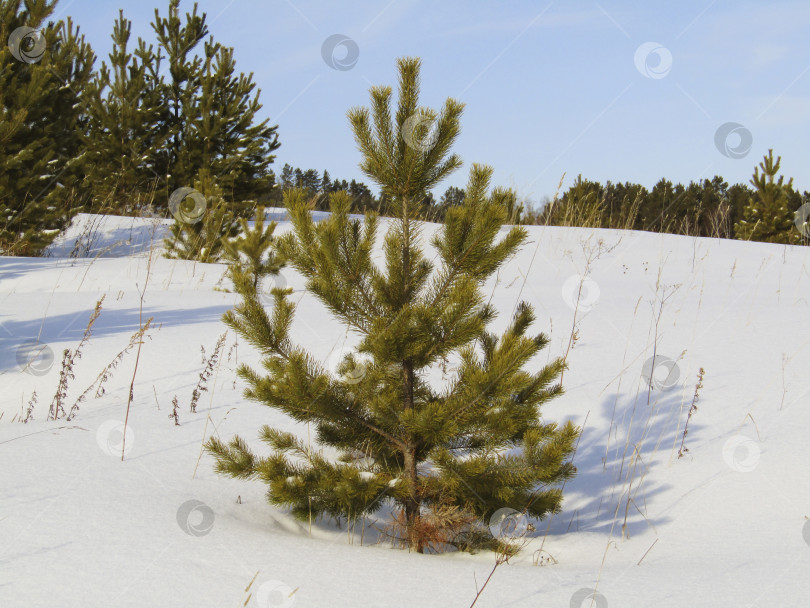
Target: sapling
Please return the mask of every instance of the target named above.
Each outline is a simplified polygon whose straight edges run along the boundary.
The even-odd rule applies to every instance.
[[[540,366],[529,362],[550,343],[547,335],[528,333],[536,317],[530,304],[520,301],[500,336],[488,330],[497,313],[487,302],[483,287],[526,241],[529,233],[519,225],[504,230],[511,194],[503,188],[490,189],[492,168],[473,164],[463,203],[452,207],[431,242],[437,253],[433,261],[426,255],[419,218],[426,194],[462,163],[450,149],[460,130],[461,103],[448,98],[441,112],[418,106],[420,60],[410,57],[399,61],[399,103],[393,109],[391,87],[373,87],[371,108],[353,108],[348,114],[362,157],[360,169],[378,183],[396,211],[382,240],[382,256],[374,255],[380,221],[370,212],[361,220],[350,217],[351,198],[344,192],[330,194],[330,216],[315,223],[304,191],[290,189],[283,194],[293,229],[278,239],[278,251],[306,280],[306,289],[357,336],[357,347],[332,371],[293,341],[296,305],[289,289],[274,288],[272,309],[266,310],[248,272],[234,272],[235,289],[243,298],[222,320],[262,353],[262,373],[242,364],[238,375],[247,383],[245,397],[285,413],[299,423],[311,423],[318,443],[330,450],[320,452],[292,433],[264,426],[258,435],[273,450],[267,455],[254,453],[240,436],[225,442],[211,436],[205,447],[216,459],[216,472],[243,479],[259,479],[269,486],[267,497],[272,504],[291,508],[295,517],[344,517],[348,522],[389,504],[403,518],[408,549],[425,552],[424,517],[444,505],[454,505],[484,520],[503,507],[525,512],[527,517],[541,518],[561,509],[561,483],[576,474],[571,459],[579,429],[570,421],[559,425],[540,417],[540,407],[563,392],[559,380],[564,364],[560,357]],[[448,357],[458,365],[444,387],[433,386],[429,378]],[[331,448],[342,456],[331,458]]]
[[[275,249],[275,240],[273,234],[277,226],[277,222],[271,222],[265,227],[265,210],[264,206],[258,206],[254,223],[251,229],[246,219],[240,217],[241,235],[223,241],[223,249],[225,257],[231,265],[230,272],[240,271],[249,275],[252,279],[254,289],[258,289],[260,281],[267,276],[278,274],[285,264]]]

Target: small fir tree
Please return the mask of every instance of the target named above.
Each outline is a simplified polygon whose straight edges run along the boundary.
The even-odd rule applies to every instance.
[[[776,177],[780,169],[781,157],[773,158],[773,150],[769,149],[768,153],[756,169],[750,183],[757,189],[743,210],[743,217],[735,226],[735,235],[737,239],[787,244],[799,244],[802,236],[794,227],[796,209],[791,206],[791,198],[793,177],[785,185],[783,176]]]
[[[251,280],[244,276],[235,285],[244,299],[223,317],[227,324],[262,352],[266,377],[242,364],[238,375],[247,382],[246,397],[284,412],[296,421],[314,424],[318,443],[342,454],[334,461],[290,433],[264,426],[259,434],[273,451],[268,457],[257,456],[240,436],[226,444],[212,436],[205,448],[216,457],[218,473],[265,481],[271,504],[290,507],[297,517],[329,515],[352,520],[389,503],[406,529],[404,541],[417,552],[425,551],[425,519],[449,508],[484,519],[505,506],[538,518],[559,510],[563,498],[558,484],[575,474],[571,458],[579,431],[570,421],[562,426],[540,420],[539,407],[563,391],[557,380],[565,364],[558,358],[532,373],[523,368],[549,343],[546,335],[526,335],[535,315],[529,305],[521,302],[501,337],[486,330],[497,314],[488,302],[482,286],[528,238],[524,228],[514,227],[496,240],[507,217],[508,190],[489,190],[492,169],[473,164],[463,204],[452,208],[432,241],[438,255],[436,266],[423,253],[418,204],[430,189],[462,163],[450,150],[460,128],[461,104],[449,98],[440,113],[418,106],[420,60],[400,59],[399,105],[392,115],[390,87],[372,87],[372,109],[352,108],[349,118],[362,155],[361,169],[382,187],[398,214],[384,237],[382,269],[371,259],[379,226],[377,214],[367,213],[363,221],[349,218],[351,199],[344,191],[330,195],[331,216],[315,224],[302,189],[285,192],[285,204],[292,218],[293,231],[278,238],[278,250],[307,280],[307,289],[360,338],[355,353],[346,357],[334,375],[292,341],[291,328],[296,307],[285,289],[273,289],[274,303],[271,314],[263,309]],[[412,126],[414,114],[436,121],[429,146],[425,122],[404,137],[399,134]],[[456,364],[439,386],[428,378],[450,360]]]

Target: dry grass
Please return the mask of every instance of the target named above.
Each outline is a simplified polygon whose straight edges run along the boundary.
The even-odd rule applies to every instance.
[[[219,337],[211,355],[206,361],[205,354],[205,349],[201,346],[203,361],[205,364],[204,370],[199,375],[199,379],[197,384],[193,391],[190,406],[190,412],[196,413],[197,404],[203,392],[209,390],[206,386],[218,363],[220,355],[225,343],[227,332],[223,332]]]
[[[699,390],[703,388],[704,368],[700,367],[698,375],[698,381],[696,385],[692,402],[688,413],[686,422],[682,436],[682,442],[678,454],[678,458],[681,458],[685,453],[689,451],[687,447],[684,446],[685,438],[688,433],[688,425],[693,413],[697,411],[697,402],[699,398]]]
[[[57,390],[50,406],[48,416],[48,420],[56,420],[67,414],[64,408],[65,400],[67,396],[68,384],[70,380],[75,379],[73,369],[77,360],[81,358],[81,353],[82,349],[88,342],[92,332],[93,325],[101,313],[102,304],[105,297],[104,295],[97,302],[93,312],[91,314],[82,338],[79,344],[75,350],[64,349]]]
[[[405,548],[412,546],[423,546],[426,552],[442,553],[455,549],[462,551],[471,551],[486,544],[485,538],[489,536],[489,532],[484,530],[479,518],[470,509],[454,504],[446,503],[426,510],[410,531],[404,509],[393,511],[391,520],[382,528],[380,539],[389,539],[394,547]]]
[[[28,405],[26,412],[25,418],[20,420],[23,423],[28,423],[32,419],[33,415],[33,411],[37,402],[37,395],[36,390],[34,390],[30,399]]]
[[[141,343],[145,337],[151,338],[146,332],[150,327],[153,317],[150,317],[143,326],[138,329],[130,338],[128,345],[117,354],[102,370],[96,378],[75,401],[68,414],[67,419],[69,421],[73,419],[78,412],[80,403],[84,402],[88,394],[96,387],[94,398],[99,398],[103,396],[105,392],[104,384],[112,377],[113,373],[126,354],[130,352],[132,348]]]
[[[179,417],[179,405],[178,400],[176,394],[172,400],[172,413],[170,413],[168,417],[174,420],[175,426],[180,426]]]
[[[576,300],[574,304],[574,316],[568,342],[563,358],[563,363],[567,362],[569,354],[574,345],[579,338],[578,323],[578,316],[584,283],[589,277],[593,264],[603,255],[612,251],[619,245],[620,241],[610,246],[606,245],[603,239],[598,239],[595,244],[590,243],[593,235],[580,242],[585,258],[585,266],[580,275],[580,280],[577,289],[577,293]],[[562,384],[565,372],[564,367],[560,377],[560,384]]]
[[[129,390],[125,415],[123,433],[121,460],[124,460],[126,445],[126,433],[132,401],[134,397],[134,385],[139,363],[143,341],[141,338],[137,344],[136,358]],[[139,318],[139,330],[142,336],[146,326],[143,322],[142,318],[143,312],[143,303],[145,292],[147,288],[151,272],[153,257],[155,252],[154,243],[154,233],[153,233],[149,251],[146,273],[143,289],[138,291],[140,295],[138,316]]]

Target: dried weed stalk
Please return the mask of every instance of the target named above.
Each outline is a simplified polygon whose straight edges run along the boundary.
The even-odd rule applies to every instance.
[[[69,380],[75,379],[73,369],[77,360],[81,358],[81,353],[82,349],[88,342],[92,332],[92,327],[101,312],[102,304],[105,296],[103,296],[97,302],[94,310],[91,314],[83,336],[79,344],[75,350],[65,349],[63,355],[58,386],[49,409],[48,420],[56,420],[61,416],[66,415],[64,404],[67,394]]]
[[[703,386],[704,368],[700,367],[698,375],[698,381],[696,385],[692,402],[688,414],[682,437],[682,440],[678,455],[680,459],[685,453],[689,451],[687,447],[684,446],[685,438],[688,432],[688,425],[694,412],[698,409],[696,405],[699,399],[699,391]]]
[[[205,368],[199,375],[199,379],[197,385],[193,391],[190,407],[191,413],[196,413],[196,407],[202,392],[207,391],[207,384],[215,368],[226,339],[227,332],[223,332],[218,339],[213,352],[205,364]]]
[[[112,360],[99,374],[96,378],[78,398],[69,411],[67,418],[68,421],[72,420],[78,412],[80,403],[84,401],[91,390],[96,387],[94,398],[99,398],[103,396],[105,392],[104,383],[108,381],[112,376],[114,371],[127,353],[128,353],[146,337],[151,338],[146,332],[151,324],[153,317],[150,317],[143,326],[136,331],[131,337],[127,346],[116,355]]]

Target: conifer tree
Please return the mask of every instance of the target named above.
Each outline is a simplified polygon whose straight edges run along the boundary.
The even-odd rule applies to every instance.
[[[450,149],[459,132],[462,104],[449,98],[440,112],[418,106],[420,60],[399,59],[399,99],[395,114],[391,109],[391,87],[371,88],[372,107],[350,109],[349,118],[362,156],[361,169],[384,190],[398,214],[384,237],[382,267],[372,259],[379,226],[377,214],[367,213],[363,221],[349,218],[351,199],[344,191],[330,195],[331,216],[315,224],[303,190],[286,191],[285,204],[292,218],[293,231],[278,238],[278,251],[307,281],[307,287],[338,320],[352,329],[360,341],[334,374],[291,340],[295,308],[288,289],[273,289],[273,311],[265,311],[250,280],[243,277],[235,286],[244,299],[223,317],[227,324],[262,352],[265,377],[243,364],[238,373],[248,385],[245,396],[314,426],[318,443],[342,453],[336,462],[290,433],[264,426],[259,435],[273,450],[268,457],[257,456],[240,436],[227,443],[211,437],[205,447],[215,456],[217,472],[240,478],[258,478],[269,485],[268,499],[272,504],[290,507],[297,517],[332,515],[352,520],[387,503],[397,509],[406,528],[404,540],[415,551],[424,552],[423,519],[446,505],[484,519],[505,506],[538,518],[560,509],[562,495],[558,484],[575,473],[570,461],[579,430],[570,422],[561,426],[540,420],[538,407],[563,391],[557,380],[565,364],[558,358],[532,372],[523,368],[548,342],[547,336],[526,334],[535,317],[530,305],[520,302],[506,331],[500,337],[486,330],[496,314],[481,287],[528,238],[525,229],[514,227],[497,240],[507,215],[508,190],[489,190],[492,169],[473,164],[463,204],[452,208],[432,241],[438,253],[436,265],[424,256],[418,205],[428,191],[462,163]],[[449,360],[457,364],[440,385],[429,379]],[[436,125],[429,135],[427,121],[408,120],[414,116],[431,119]]]
[[[328,194],[333,191],[333,187],[332,183],[331,178],[327,170],[324,170],[322,174],[321,186],[320,191],[324,194]]]
[[[245,218],[239,218],[241,234],[234,238],[223,241],[224,254],[231,265],[231,273],[242,273],[251,278],[253,289],[258,291],[260,282],[266,276],[278,274],[285,264],[275,252],[275,240],[273,234],[277,226],[277,222],[271,222],[265,228],[265,210],[264,206],[258,206],[252,229]]]
[[[202,196],[207,204],[198,222],[196,217],[188,222],[181,213],[170,229],[170,236],[164,240],[166,257],[197,261],[205,263],[215,263],[223,256],[224,241],[237,235],[239,226],[237,222],[222,196],[222,192],[215,180],[206,169],[202,169],[194,183],[194,190]],[[193,197],[187,194],[184,202]]]
[[[541,217],[543,223],[555,225],[601,227],[604,210],[604,186],[600,183],[585,179],[579,174],[571,186],[558,200],[554,200],[544,208]]]
[[[161,17],[159,9],[155,9],[155,18],[151,25],[156,35],[159,47],[165,54],[169,69],[168,80],[166,84],[165,103],[169,111],[166,129],[170,137],[169,156],[170,178],[168,186],[171,191],[179,187],[187,187],[196,178],[199,167],[195,167],[185,152],[184,142],[191,140],[191,126],[189,118],[195,116],[194,104],[198,94],[203,60],[195,54],[196,46],[210,33],[206,24],[206,15],[197,15],[198,7],[195,2],[192,12],[185,15],[185,22],[181,19],[179,7],[180,0],[170,0],[167,17]]]
[[[295,174],[292,166],[287,163],[286,162],[282,169],[280,177],[280,182],[279,184],[282,190],[286,190],[295,187]]]
[[[791,204],[791,197],[793,177],[785,184],[783,175],[776,178],[780,168],[781,157],[773,158],[773,150],[769,149],[768,155],[763,157],[763,161],[756,168],[750,183],[757,189],[743,210],[743,217],[735,226],[735,235],[738,239],[787,244],[798,244],[801,240],[801,234],[794,228],[795,210]]]
[[[165,90],[159,76],[161,57],[140,38],[134,54],[129,51],[131,21],[125,19],[122,9],[113,27],[113,49],[109,56],[109,67],[105,61],[90,86],[88,94],[88,113],[90,117],[90,132],[87,140],[88,156],[90,160],[88,175],[92,186],[94,203],[97,208],[110,203],[117,212],[126,212],[145,201],[164,179],[168,168],[165,150],[168,138],[169,107],[165,104]]]
[[[81,153],[82,137],[86,127],[83,109],[83,94],[91,75],[94,58],[92,50],[70,18],[56,22],[47,22],[56,5],[56,0],[31,0],[23,3],[19,0],[0,0],[0,249],[4,254],[37,255],[45,248],[85,202],[82,182],[85,159]]]
[[[254,125],[256,115],[262,106],[258,101],[259,93],[253,94],[256,85],[252,81],[252,75],[237,74],[232,48],[223,46],[210,40],[205,45],[205,59],[202,67],[198,97],[194,106],[196,113],[189,121],[192,128],[186,146],[193,167],[208,167],[224,191],[226,199],[237,215],[245,215],[274,186],[274,176],[268,169],[275,157],[271,153],[279,147],[276,128],[268,126],[268,119]]]
[[[454,186],[450,186],[441,197],[435,207],[435,209],[429,212],[428,219],[432,221],[437,221],[441,222],[445,216],[447,211],[450,207],[462,204],[464,199],[465,194],[463,189]]]
[[[523,219],[524,206],[523,203],[518,202],[516,192],[509,190],[503,203],[505,205],[507,212],[507,217],[506,222],[509,224],[517,225],[522,223]]]
[[[237,73],[232,48],[215,43],[212,37],[204,43],[201,56],[194,51],[209,33],[205,13],[197,15],[198,5],[181,20],[178,0],[169,0],[168,16],[162,17],[157,9],[152,26],[157,36],[159,47],[165,52],[169,66],[169,80],[166,84],[166,105],[169,109],[168,130],[170,139],[169,182],[172,189],[188,186],[203,167],[216,179],[233,211],[241,215],[248,213],[255,203],[267,199],[275,178],[269,168],[275,157],[272,152],[279,148],[277,126],[269,126],[269,120],[256,121],[262,107],[252,74]]]

